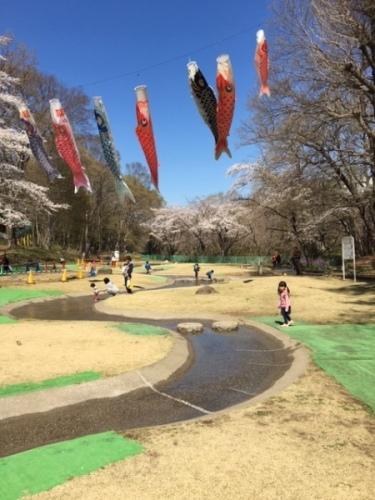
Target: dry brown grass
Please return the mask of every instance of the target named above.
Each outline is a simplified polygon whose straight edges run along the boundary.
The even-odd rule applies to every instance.
[[[202,500],[217,499],[314,500],[318,499],[341,500],[369,500],[373,498],[373,483],[375,439],[374,419],[336,384],[317,369],[311,368],[304,377],[277,396],[257,405],[234,410],[217,418],[152,429],[140,429],[126,434],[145,445],[147,453],[109,466],[90,475],[75,479],[49,492],[35,497],[41,500],[100,500],[104,499],[121,500],[125,498],[144,500]]]
[[[214,284],[215,288],[220,294],[206,295],[195,295],[197,287],[162,290],[156,290],[146,294],[139,293],[129,297],[118,296],[106,304],[107,309],[119,314],[123,310],[126,302],[126,314],[137,316],[142,311],[146,311],[149,317],[199,317],[224,315],[253,317],[274,315],[278,315],[277,304],[278,300],[276,290],[280,277],[255,277],[251,283],[244,283],[242,279],[232,280],[225,284]],[[344,282],[336,278],[308,277],[285,276],[291,291],[293,314],[294,319],[317,323],[358,323],[375,321],[375,286],[369,286],[361,284],[354,284],[349,281]]]
[[[46,493],[32,497],[47,500],[100,500],[104,499],[121,500],[125,498],[141,500],[261,499],[268,500],[372,500],[375,447],[375,422],[372,414],[347,394],[345,390],[317,368],[311,366],[303,377],[278,395],[254,406],[249,404],[209,419],[172,425],[160,428],[134,430],[126,434],[145,445],[146,453],[109,466],[90,475],[75,479]],[[279,277],[255,278],[253,282],[245,284],[240,279],[224,285],[215,285],[220,295],[194,295],[195,289],[174,289],[116,297],[102,304],[108,310],[123,311],[126,304],[126,314],[171,317],[195,317],[228,315],[235,316],[260,316],[276,314],[276,289]],[[375,295],[373,287],[329,278],[285,277],[292,292],[294,319],[317,323],[370,322],[375,320]]]
[[[165,356],[172,346],[172,338],[168,336],[152,337],[140,337],[126,334],[115,329],[113,325],[102,322],[76,321],[55,322],[51,321],[36,321],[22,322],[0,325],[1,335],[0,364],[0,386],[28,382],[35,382],[66,375],[87,371],[95,371],[107,376],[122,373],[148,365],[157,361]]]

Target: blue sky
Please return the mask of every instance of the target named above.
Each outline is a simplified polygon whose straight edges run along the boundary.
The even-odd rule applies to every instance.
[[[226,171],[233,163],[254,159],[257,151],[248,147],[239,147],[238,129],[242,121],[249,118],[246,103],[250,95],[257,95],[258,83],[253,61],[256,31],[264,26],[270,14],[265,0],[234,0],[230,2],[207,0],[142,0],[134,1],[108,0],[99,2],[92,0],[66,0],[59,2],[48,0],[16,0],[7,3],[1,14],[0,33],[11,32],[17,41],[26,44],[36,55],[41,70],[55,75],[68,86],[81,86],[89,96],[102,95],[110,121],[117,148],[120,152],[123,164],[137,161],[146,164],[135,134],[135,107],[134,86],[147,84],[159,160],[160,191],[169,204],[183,204],[193,199],[229,189],[231,180],[224,175]],[[200,117],[189,92],[186,65],[189,59],[197,61],[207,80],[215,89],[216,57],[227,52],[231,57],[236,84],[237,102],[229,143],[234,158],[223,155],[219,161],[214,160],[214,143],[211,133]],[[136,71],[169,59],[174,60],[146,70]],[[123,77],[115,77],[130,72],[135,74]]]

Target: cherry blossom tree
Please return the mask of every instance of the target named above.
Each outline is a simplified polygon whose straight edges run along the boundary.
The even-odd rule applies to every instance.
[[[155,217],[149,226],[151,235],[158,240],[170,255],[178,251],[193,256],[212,254],[227,256],[240,241],[243,247],[252,237],[252,232],[248,222],[248,210],[240,204],[227,201],[216,202],[204,200],[200,200],[185,207],[171,207],[155,210]]]
[[[48,188],[39,185],[25,180],[23,167],[30,154],[28,139],[19,122],[17,108],[23,102],[17,95],[17,79],[5,72],[2,67],[3,57],[0,63],[0,183],[1,187],[0,194],[0,224],[9,227],[30,224],[31,216],[37,213],[43,217],[65,206],[52,203],[48,196]],[[9,44],[9,38],[2,36],[0,40],[0,47]]]

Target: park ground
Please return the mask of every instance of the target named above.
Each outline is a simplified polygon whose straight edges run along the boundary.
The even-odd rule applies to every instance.
[[[373,474],[375,469],[374,389],[365,389],[374,380],[375,286],[367,283],[355,283],[328,277],[283,276],[292,291],[293,316],[297,326],[282,331],[310,347],[313,359],[304,375],[284,391],[256,405],[248,403],[211,418],[172,425],[126,432],[126,436],[144,446],[144,452],[126,460],[119,461],[32,497],[41,499],[214,499],[215,498],[257,499],[373,499]],[[167,336],[133,337],[118,331],[112,323],[22,321],[0,325],[9,355],[3,356],[7,369],[0,371],[0,385],[34,381],[88,370],[99,372],[104,376],[131,370],[166,356],[172,340]],[[181,317],[194,318],[234,317],[278,326],[276,289],[280,276],[249,276],[249,270],[234,266],[215,266],[216,278],[227,280],[213,285],[219,293],[214,295],[195,295],[195,289],[149,290],[147,293],[122,294],[99,304],[100,309],[140,318]],[[34,294],[51,293],[75,294],[90,293],[87,279],[66,282],[43,282],[41,278],[36,285],[7,288],[5,284],[0,291],[32,289]],[[134,286],[159,287],[168,282],[168,277],[192,275],[192,264],[168,264],[156,276],[135,273]],[[67,365],[63,372],[49,372],[49,365],[57,366],[58,357],[49,357],[56,345],[55,356],[61,349],[67,349],[63,365],[67,357],[75,358],[72,365]],[[47,339],[52,349],[41,359],[41,346]],[[105,356],[97,356],[91,344],[100,346]],[[111,278],[121,286],[122,278],[118,271]],[[352,387],[350,373],[355,373],[357,382]],[[117,350],[132,355],[115,357]],[[345,372],[352,362],[354,372]],[[19,353],[27,346],[27,357]],[[101,358],[107,358],[105,367]]]

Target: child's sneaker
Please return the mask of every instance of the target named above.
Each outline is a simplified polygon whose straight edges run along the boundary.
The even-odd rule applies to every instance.
[[[288,323],[289,327],[291,325],[294,325],[294,321],[292,320],[291,319]]]
[[[285,323],[280,326],[282,327],[290,327],[288,326],[290,325]]]

